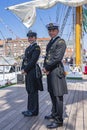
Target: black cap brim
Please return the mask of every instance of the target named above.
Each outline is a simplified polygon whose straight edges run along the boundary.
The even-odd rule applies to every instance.
[[[58,26],[52,26],[54,27],[49,27],[46,29],[51,30],[57,29],[58,31]]]
[[[27,37],[37,37],[37,33],[33,32],[29,33],[27,33]]]

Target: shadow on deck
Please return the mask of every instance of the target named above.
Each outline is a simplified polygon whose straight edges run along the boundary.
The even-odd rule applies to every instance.
[[[27,102],[27,96],[24,85],[22,84],[21,86],[21,84],[8,87],[9,88],[0,89],[0,130],[47,130],[46,125],[50,123],[46,119],[45,121],[44,116],[50,113],[51,109],[51,104],[50,100],[49,95],[46,89],[46,79],[43,80],[44,86],[44,90],[43,92],[39,92],[39,115],[35,117],[25,117],[20,113],[25,110],[26,110]],[[53,130],[87,130],[87,114],[85,114],[87,110],[87,84],[86,79],[84,83],[84,81],[67,81],[68,85],[69,92],[67,96],[66,94],[64,97],[64,126]]]

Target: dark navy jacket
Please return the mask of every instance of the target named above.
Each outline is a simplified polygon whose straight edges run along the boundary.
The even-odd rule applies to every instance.
[[[28,73],[31,69],[35,67],[35,65],[38,60],[40,53],[40,48],[37,44],[37,43],[32,44],[34,45],[30,45],[30,46],[26,48],[25,53],[23,60],[21,69],[25,69],[23,70]]]
[[[25,79],[26,89],[28,93],[33,93],[38,90],[42,90],[41,91],[43,90],[42,79],[41,78],[39,79],[36,78],[36,66],[40,53],[40,49],[39,45],[36,44],[38,43],[34,43],[33,45],[26,48],[24,58],[23,60],[21,69],[22,69],[28,74],[25,75]]]

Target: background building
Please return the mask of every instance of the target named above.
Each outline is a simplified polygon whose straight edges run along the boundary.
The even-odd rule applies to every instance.
[[[0,41],[0,55],[3,55],[4,51],[4,46],[3,48],[4,43],[3,42],[5,41],[1,40]]]
[[[8,38],[4,41],[0,40],[0,55],[11,56],[12,56],[16,59],[21,58],[22,57],[27,46],[29,46],[29,42],[28,42],[27,38],[22,39],[18,39],[12,40],[12,38]],[[50,39],[51,38],[38,38],[37,41],[41,48],[41,51],[40,60],[43,60],[44,57],[46,52],[46,47]],[[67,48],[65,54],[64,58],[65,56],[65,58],[69,58],[73,57],[74,51],[73,43],[70,41],[66,42],[67,44]]]

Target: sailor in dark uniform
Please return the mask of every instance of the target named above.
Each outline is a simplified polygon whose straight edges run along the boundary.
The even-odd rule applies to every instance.
[[[64,68],[62,62],[63,57],[66,49],[66,45],[65,41],[58,36],[59,31],[58,26],[56,23],[51,23],[46,26],[48,30],[49,35],[51,38],[51,39],[48,44],[46,50],[46,54],[44,62],[44,66],[43,70],[45,74],[46,72],[47,78],[48,91],[50,95],[52,103],[52,111],[50,115],[46,116],[45,115],[45,119],[52,119],[54,120],[51,124],[47,125],[47,128],[51,128],[49,129],[60,127],[58,126],[63,126],[63,95],[66,94],[67,94],[67,84],[66,84]]]
[[[23,60],[21,70],[22,68],[22,74],[25,74],[25,80],[26,90],[28,94],[28,98],[27,111],[23,111],[22,114],[25,116],[37,116],[39,112],[39,108],[38,97],[38,84],[36,78],[36,64],[38,60],[40,53],[40,49],[39,44],[38,46],[36,42],[37,36],[36,32],[29,31],[27,35],[28,39],[28,40],[30,44],[26,49],[25,51],[25,55]]]

